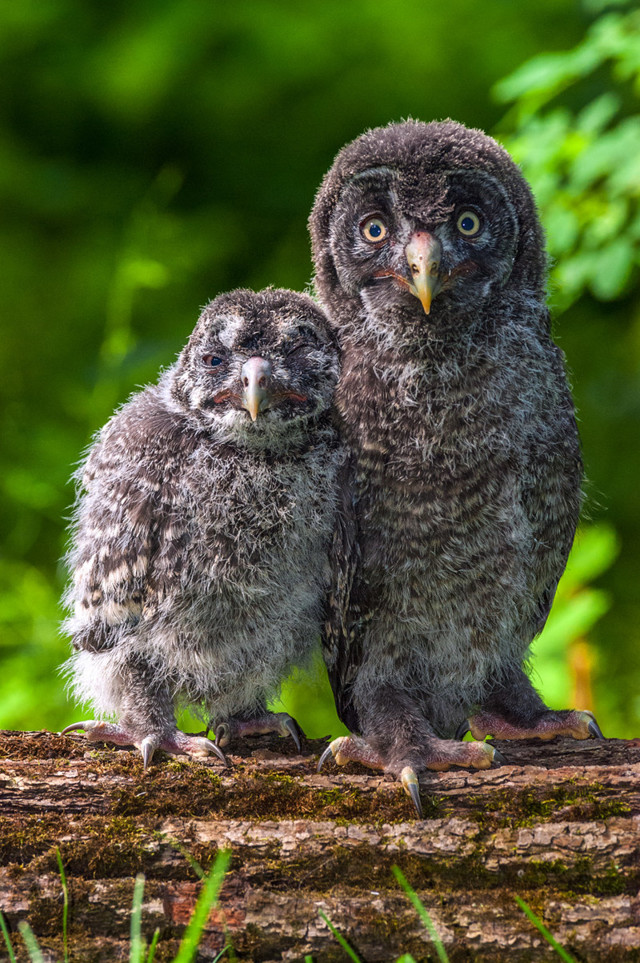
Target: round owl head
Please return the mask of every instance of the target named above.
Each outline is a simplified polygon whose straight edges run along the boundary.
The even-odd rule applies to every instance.
[[[339,356],[337,344],[322,311],[310,297],[287,290],[270,288],[260,292],[243,289],[220,295],[203,309],[193,333],[175,365],[167,372],[172,400],[217,433],[229,439],[249,443],[273,443],[280,439],[290,439],[292,433],[303,431],[330,407],[339,372]]]
[[[342,149],[319,189],[309,221],[318,294],[330,310],[333,321],[350,337],[384,334],[387,328],[418,331],[425,328],[441,330],[485,314],[493,301],[513,297],[544,302],[546,267],[542,233],[531,192],[517,165],[497,142],[482,132],[451,121],[427,123],[408,121],[369,131]]]

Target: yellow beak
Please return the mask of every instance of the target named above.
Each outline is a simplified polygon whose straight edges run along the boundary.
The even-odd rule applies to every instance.
[[[268,406],[270,399],[270,393],[269,389],[272,370],[270,362],[260,357],[252,357],[243,365],[241,375],[243,388],[242,397],[242,407],[248,411],[253,422],[257,419],[258,414]]]
[[[439,240],[432,235],[425,231],[415,231],[405,249],[405,253],[411,274],[409,289],[420,301],[426,314],[429,314],[432,301],[442,287],[442,283],[439,272],[442,253],[442,246]]]

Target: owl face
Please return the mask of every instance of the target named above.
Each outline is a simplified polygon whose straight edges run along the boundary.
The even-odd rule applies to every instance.
[[[223,435],[238,441],[272,440],[279,436],[285,437],[308,424],[329,407],[339,372],[338,349],[323,314],[310,298],[287,291],[269,289],[259,293],[243,290],[220,296],[205,307],[190,339],[172,372],[172,396],[185,408]]]
[[[544,288],[544,261],[540,231],[531,194],[515,164],[497,143],[485,135],[452,122],[426,124],[407,122],[371,131],[343,149],[321,186],[310,221],[318,290],[353,337],[359,334],[347,319],[356,312],[366,319],[366,333],[398,335],[427,328],[436,330],[466,323],[486,311],[488,302],[506,288]]]

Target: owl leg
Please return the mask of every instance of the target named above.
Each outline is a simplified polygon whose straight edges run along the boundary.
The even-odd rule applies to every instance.
[[[363,737],[340,737],[332,741],[322,754],[318,766],[318,771],[331,754],[340,766],[353,760],[371,768],[380,769],[395,776],[413,801],[418,817],[422,818],[419,788],[419,774],[427,770],[443,771],[453,766],[487,769],[493,764],[499,765],[505,760],[494,747],[484,742],[471,742],[463,743],[437,737],[418,705],[414,705],[405,694],[384,688],[369,700],[366,711],[359,713]]]
[[[226,764],[225,756],[214,742],[204,737],[185,734],[178,730],[176,726],[172,700],[167,686],[158,683],[153,668],[141,659],[132,659],[119,670],[117,684],[114,688],[119,696],[119,705],[117,710],[118,722],[112,723],[99,720],[87,720],[72,724],[63,730],[62,734],[83,730],[89,742],[110,742],[117,745],[134,745],[141,751],[145,769],[149,765],[157,748],[172,754],[205,755],[212,751]]]
[[[231,717],[216,724],[214,729],[217,746],[224,747],[229,745],[234,738],[244,738],[248,736],[274,732],[281,736],[292,738],[299,753],[301,751],[300,732],[297,722],[286,713],[272,713],[267,711],[265,706],[264,712],[246,717],[240,715]]]
[[[551,710],[544,703],[521,668],[513,673],[509,679],[493,689],[483,702],[479,711],[459,726],[456,737],[460,739],[469,731],[475,739],[483,739],[489,734],[495,738],[508,740],[537,738],[546,741],[560,735],[582,740],[591,738],[604,739],[593,713],[587,710]]]

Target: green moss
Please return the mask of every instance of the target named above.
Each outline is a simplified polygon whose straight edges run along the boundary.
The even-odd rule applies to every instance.
[[[599,783],[584,784],[572,779],[555,787],[551,793],[546,787],[539,790],[534,788],[521,791],[497,790],[488,797],[471,796],[466,800],[471,809],[469,816],[484,827],[494,826],[527,827],[541,822],[556,821],[560,819],[574,821],[598,821],[613,817],[629,815],[631,811],[629,804]]]

